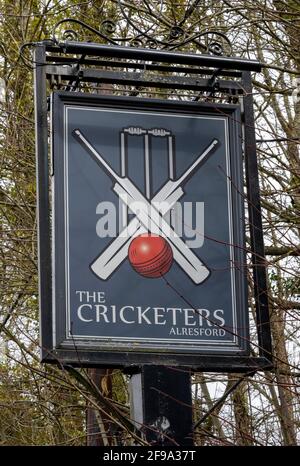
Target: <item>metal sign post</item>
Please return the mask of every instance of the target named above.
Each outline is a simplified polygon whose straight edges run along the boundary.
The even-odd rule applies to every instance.
[[[131,411],[131,417],[135,422],[137,428],[151,445],[162,446],[171,446],[182,445],[186,446],[193,445],[193,426],[192,405],[191,382],[191,374],[189,368],[179,368],[147,365],[142,367],[141,371],[131,376],[130,387]]]
[[[252,60],[72,42],[56,43],[47,41],[36,44],[35,95],[37,150],[41,332],[42,361],[79,366],[121,368],[132,373],[132,416],[146,439],[155,444],[192,444],[192,425],[190,371],[250,372],[271,367],[271,346],[256,158],[252,98],[250,90],[250,70],[260,70],[260,64]],[[194,101],[164,100],[117,96],[102,96],[78,91],[78,86],[90,83],[181,90],[198,93]],[[247,196],[250,222],[257,316],[258,356],[250,355],[248,312],[244,203]],[[51,112],[52,147],[50,165],[48,155],[48,108]],[[102,67],[124,68],[125,59],[128,72],[107,71]],[[135,71],[146,66],[155,72],[151,75]],[[174,414],[180,411],[185,424],[181,426]],[[243,168],[246,168],[247,194],[243,186]],[[48,96],[46,85],[47,79],[53,92]],[[138,404],[138,392],[144,395]],[[146,63],[133,62],[138,57]],[[71,66],[60,66],[62,60]]]

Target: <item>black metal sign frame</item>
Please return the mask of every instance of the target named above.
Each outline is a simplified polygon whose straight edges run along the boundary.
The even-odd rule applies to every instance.
[[[259,70],[260,63],[236,59],[136,49],[116,46],[112,47],[86,43],[64,43],[61,49],[48,42],[36,44],[35,59],[35,100],[38,197],[39,257],[41,340],[42,361],[83,366],[124,367],[126,368],[146,364],[158,364],[188,366],[197,371],[248,372],[272,367],[270,329],[263,241],[256,152],[250,70]],[[243,110],[245,167],[246,171],[247,191],[253,272],[256,304],[256,319],[258,339],[259,357],[252,357],[246,354],[229,355],[164,353],[153,351],[141,352],[101,351],[87,348],[78,350],[76,344],[71,348],[62,347],[58,349],[53,343],[53,332],[52,247],[51,243],[50,172],[48,136],[48,120],[47,81],[59,75],[73,82],[74,75],[63,67],[46,63],[51,60],[47,52],[63,54],[91,54],[98,57],[114,57],[126,59],[134,59],[138,56],[146,60],[168,63],[168,62],[191,65],[215,67],[218,74],[223,67],[226,73],[235,73],[242,78],[240,84],[233,81],[219,82],[219,89],[223,87],[223,92],[229,89],[233,95],[242,89],[244,94],[242,101]],[[148,81],[142,77],[141,81],[144,86],[153,87],[164,87],[206,90],[215,84],[212,79],[208,82],[187,80],[161,79]],[[77,74],[76,79],[82,79],[87,81],[131,83],[138,78],[122,74],[105,74],[87,70]],[[179,108],[180,104],[167,101],[160,104]],[[143,105],[153,107],[153,102],[149,98]],[[232,111],[229,105],[224,104],[224,111]],[[213,70],[209,69],[207,73],[214,74]],[[229,69],[245,71],[227,71]]]

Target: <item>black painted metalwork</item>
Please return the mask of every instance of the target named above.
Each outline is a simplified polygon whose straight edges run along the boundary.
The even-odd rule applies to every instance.
[[[208,68],[205,69],[193,67],[190,71],[186,66],[177,66],[173,64],[171,69],[169,65],[162,65],[150,62],[146,64],[145,62],[141,61],[129,62],[128,60],[125,65],[123,60],[115,60],[113,61],[109,59],[103,60],[100,58],[84,58],[84,66],[97,66],[102,68],[100,69],[106,69],[106,67],[113,68],[113,69],[117,68],[129,70],[130,69],[148,71],[157,71],[171,73],[186,73],[189,71],[193,74],[198,75],[212,75],[215,70]],[[66,68],[67,63],[70,66],[78,63],[78,59],[73,57],[58,55],[60,54],[52,55],[46,55],[46,62],[55,65],[63,64]],[[218,71],[221,76],[241,78],[242,72],[238,71],[234,71],[226,69],[223,69]],[[59,48],[57,52],[61,52]]]
[[[197,24],[188,29],[184,29],[184,24],[166,24],[161,18],[156,25],[152,23],[151,25],[146,21],[146,29],[142,30],[137,24],[126,12],[124,7],[119,1],[119,5],[122,16],[120,22],[126,20],[126,29],[131,31],[123,38],[117,22],[109,19],[102,21],[98,30],[82,21],[74,18],[65,18],[56,23],[52,32],[52,41],[57,44],[63,41],[68,41],[72,40],[79,41],[86,40],[86,37],[95,38],[99,41],[116,46],[121,45],[146,48],[160,50],[170,50],[181,49],[187,46],[193,46],[199,49],[203,53],[207,53],[218,56],[225,55],[232,55],[232,45],[230,40],[223,32],[212,29],[201,31],[196,31]],[[119,29],[120,33],[119,37],[115,35]],[[72,26],[64,29],[68,25]]]
[[[137,60],[182,64],[197,66],[217,67],[222,69],[260,71],[261,69],[261,63],[256,60],[249,60],[236,57],[216,56],[204,54],[177,52],[161,50],[156,50],[144,48],[107,45],[102,45],[98,43],[69,41],[54,43],[47,40],[47,50],[51,52],[61,52],[65,54],[84,54],[92,56],[110,57]]]
[[[49,189],[50,189],[49,180],[48,141],[48,115],[47,94],[46,87],[47,83],[46,76],[46,68],[42,65],[45,61],[45,53],[46,47],[42,44],[38,44],[35,49],[34,59],[42,66],[35,67],[35,79],[34,83],[35,95],[35,123],[36,145],[36,156],[37,186],[37,201],[38,245],[39,277],[39,301],[40,317],[41,339],[41,355],[42,359],[49,357],[48,351],[52,346],[52,331],[48,332],[52,327],[52,306],[51,263],[52,259],[51,250],[51,235]]]
[[[136,424],[147,441],[153,446],[193,446],[193,440],[192,397],[191,390],[191,373],[189,369],[182,370],[163,366],[151,365],[142,367],[141,372],[131,376],[130,392],[131,404],[131,418]]]
[[[132,417],[141,433],[152,445],[193,445],[192,428],[191,371],[236,372],[248,373],[272,368],[272,352],[261,219],[253,111],[253,103],[250,71],[260,71],[261,65],[258,61],[232,57],[232,44],[222,31],[198,29],[199,21],[187,29],[186,24],[200,5],[200,0],[191,1],[181,21],[175,24],[164,21],[148,11],[152,21],[143,21],[149,25],[142,29],[128,14],[128,9],[135,6],[117,0],[124,27],[111,19],[103,21],[98,30],[76,19],[68,18],[59,21],[54,27],[52,39],[35,44],[34,64],[35,72],[35,105],[38,202],[39,286],[41,335],[41,358],[43,362],[98,368],[119,367],[132,376],[130,385],[133,397],[131,401]],[[178,354],[137,353],[133,356],[125,352],[103,352],[80,349],[80,356],[75,347],[71,349],[53,348],[52,270],[50,182],[52,168],[48,152],[48,120],[49,94],[51,90],[94,92],[103,91],[104,86],[109,86],[109,93],[136,96],[154,92],[196,101],[235,103],[242,102],[245,132],[245,158],[255,295],[259,358],[236,355],[225,356]],[[141,7],[138,16],[144,14]]]
[[[250,74],[251,70],[260,71],[261,65],[258,61],[212,55],[203,55],[195,53],[183,53],[160,50],[89,43],[44,41],[35,45],[35,91],[38,182],[39,200],[39,256],[41,326],[42,336],[42,360],[46,362],[58,363],[66,361],[77,366],[102,367],[120,367],[135,371],[137,366],[162,364],[170,366],[188,366],[196,371],[247,372],[271,368],[271,344],[267,297],[265,267],[262,237],[255,141]],[[52,340],[51,240],[50,227],[49,184],[50,169],[48,157],[47,122],[47,100],[46,83],[48,79],[50,89],[71,90],[79,89],[93,93],[97,87],[105,85],[113,86],[109,93],[139,95],[142,91],[149,92],[149,88],[168,90],[176,96],[185,91],[187,100],[208,100],[216,102],[232,102],[243,101],[245,124],[245,146],[251,231],[251,249],[253,253],[254,274],[259,344],[259,357],[229,356],[219,356],[167,355],[163,357],[154,353],[135,354],[134,365],[128,353],[100,353],[96,351],[80,351],[80,361],[75,349],[57,349],[53,351]],[[120,72],[107,71],[106,67],[122,69]]]
[[[47,77],[60,77],[60,79],[72,80],[77,79],[81,82],[92,82],[111,83],[125,86],[129,85],[134,86],[143,86],[157,88],[183,89],[209,91],[213,89],[216,81],[211,79],[204,79],[197,77],[168,76],[168,78],[154,74],[149,75],[138,72],[129,72],[123,71],[116,72],[103,70],[87,69],[83,69],[78,73],[79,70],[77,65],[67,68],[62,66],[49,66],[46,69]],[[239,83],[232,81],[218,80],[218,92],[229,92],[234,89],[238,94],[243,94],[244,91]]]
[[[264,247],[259,185],[257,157],[256,151],[255,128],[253,105],[251,76],[248,71],[243,74],[243,85],[245,90],[244,103],[244,128],[246,177],[248,196],[249,225],[250,229],[253,270],[253,277],[255,293],[256,313],[258,333],[258,339],[261,355],[270,360],[272,359],[272,348],[267,288],[266,267],[266,263]]]

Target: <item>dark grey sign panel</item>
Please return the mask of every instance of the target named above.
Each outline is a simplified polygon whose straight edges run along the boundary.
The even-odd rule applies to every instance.
[[[148,102],[123,98],[87,97],[75,94],[54,93],[52,97],[53,132],[54,216],[53,242],[54,256],[54,348],[84,350],[172,353],[177,354],[248,354],[248,311],[246,291],[240,113],[238,106],[230,105],[223,106],[155,101]]]

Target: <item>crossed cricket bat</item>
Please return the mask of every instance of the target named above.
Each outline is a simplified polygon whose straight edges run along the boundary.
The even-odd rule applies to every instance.
[[[110,178],[114,181],[113,190],[135,215],[135,216],[113,241],[109,245],[94,261],[90,266],[91,270],[102,280],[107,280],[128,255],[128,248],[133,238],[148,231],[153,234],[162,236],[168,241],[172,249],[174,259],[195,284],[200,284],[209,276],[210,272],[197,255],[193,253],[164,218],[166,214],[184,194],[182,186],[194,173],[215,149],[219,143],[218,139],[214,139],[207,147],[177,180],[169,180],[151,200],[146,199],[132,181],[125,176],[119,176],[85,137],[79,129],[75,129],[72,136],[85,148],[92,157],[106,172]]]

